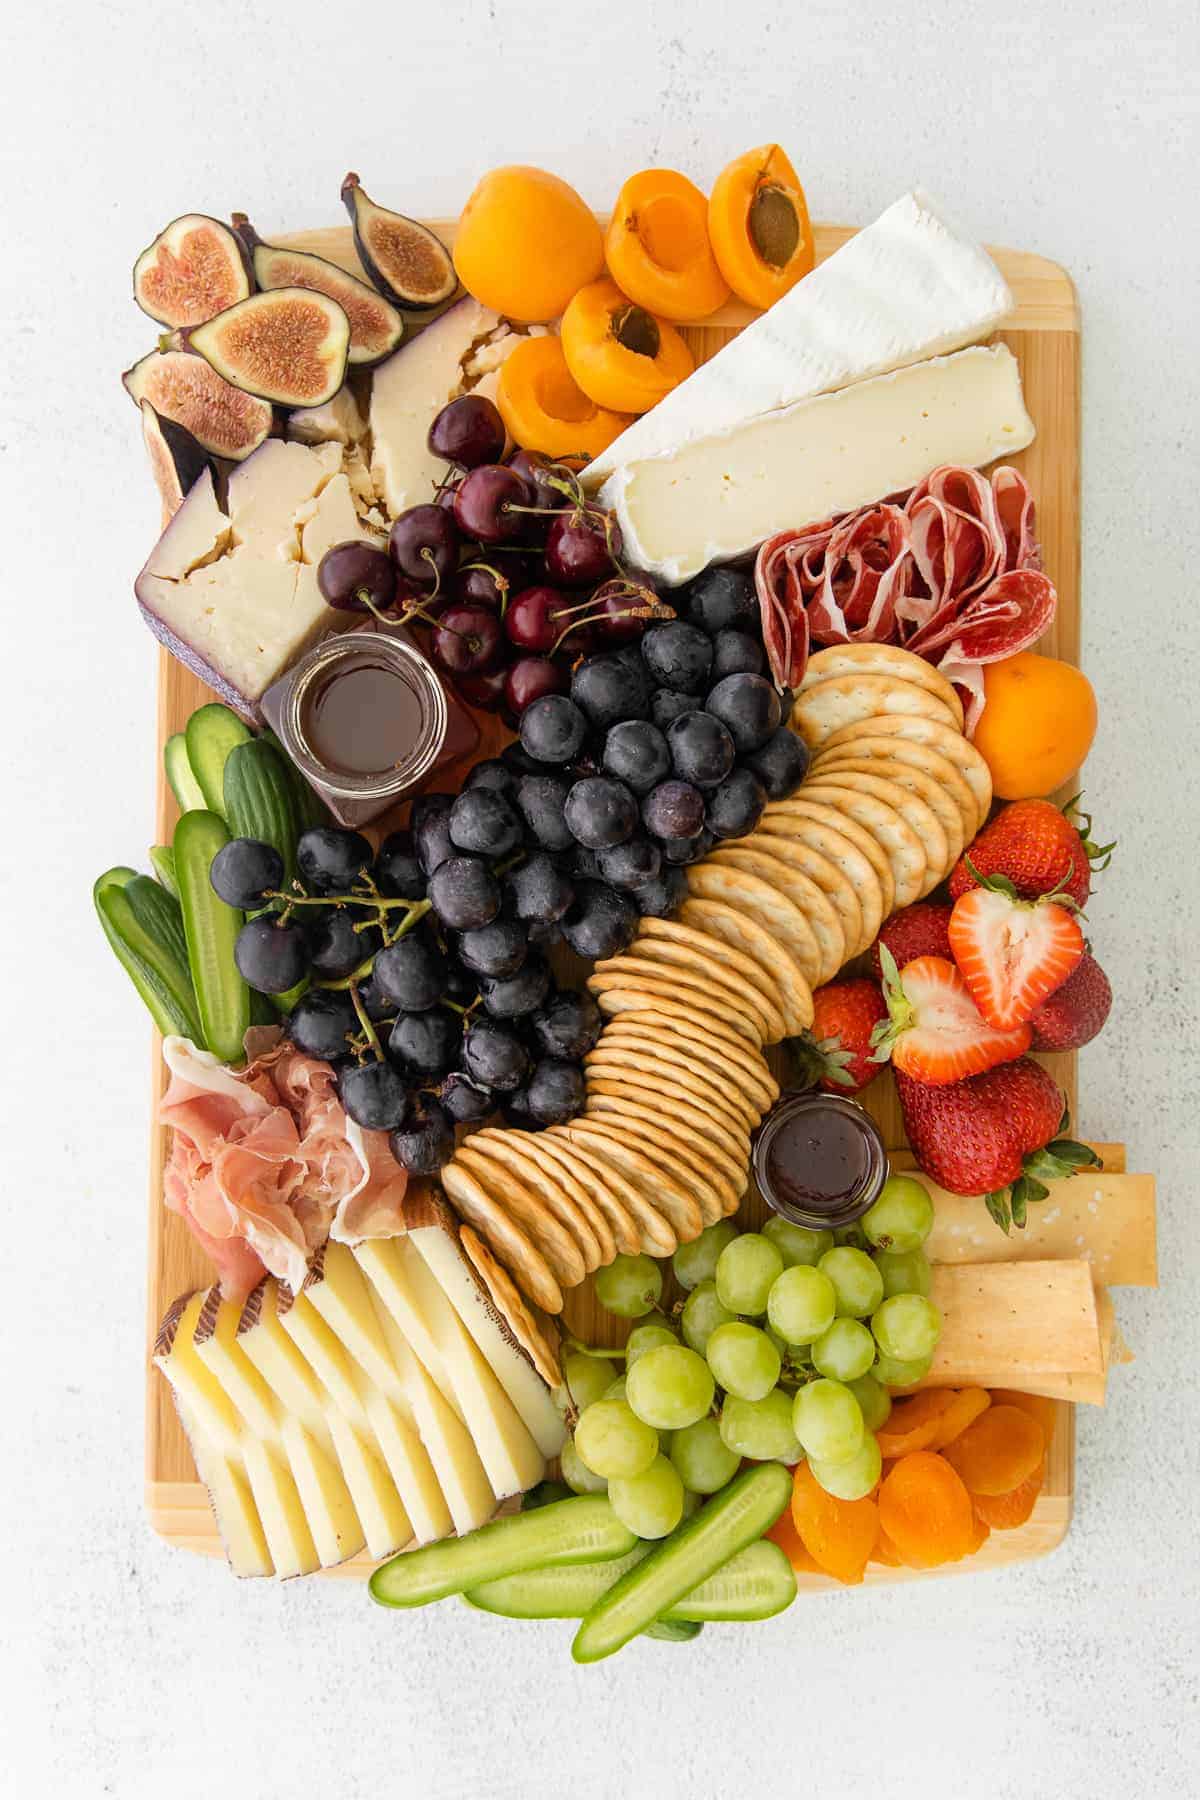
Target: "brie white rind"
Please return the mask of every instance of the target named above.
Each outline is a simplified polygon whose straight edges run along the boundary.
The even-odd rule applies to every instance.
[[[1017,361],[1005,346],[971,348],[895,371],[751,420],[718,436],[699,439],[678,450],[622,467],[602,488],[601,502],[615,509],[629,559],[672,586],[687,580],[711,563],[746,555],[778,531],[802,528],[911,488],[940,464],[982,465],[1025,448],[1036,434],[1024,404]]]
[[[138,578],[135,591],[147,622],[169,649],[216,689],[222,698],[252,718],[261,693],[312,643],[346,621],[326,605],[317,585],[317,567],[326,549],[349,538],[376,541],[361,525],[339,443],[313,447],[272,438],[236,468],[229,478],[227,513],[218,505],[210,471],[205,471],[174,516]]]
[[[1013,309],[1013,297],[998,268],[983,248],[956,230],[929,195],[920,190],[905,195],[851,239],[630,427],[583,472],[584,485],[595,486],[619,466],[673,449],[755,416],[966,345],[986,336]]]

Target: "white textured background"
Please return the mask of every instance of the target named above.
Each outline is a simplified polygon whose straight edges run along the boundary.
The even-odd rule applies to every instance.
[[[742,0],[657,8],[636,0],[355,7],[304,0],[205,0],[188,8],[129,0],[18,0],[0,54],[5,233],[0,241],[0,512],[4,524],[0,870],[4,1145],[0,1174],[0,1791],[19,1800],[243,1794],[250,1800],[356,1800],[360,1796],[721,1796],[757,1792],[961,1800],[1083,1795],[1142,1800],[1200,1792],[1197,1340],[1197,799],[1197,195],[1200,44],[1194,0],[982,5],[942,0]],[[140,1513],[148,1025],[91,916],[90,881],[111,862],[142,861],[152,831],[154,657],[130,597],[158,512],[118,373],[151,345],[153,328],[127,299],[131,257],[177,211],[245,209],[263,229],[338,221],[340,177],[353,166],[382,197],[418,214],[456,210],[478,173],[499,160],[544,162],[604,206],[634,168],[675,163],[706,185],[733,152],[774,137],[794,156],[816,217],[865,222],[914,181],[929,185],[981,236],[1059,258],[1079,282],[1085,323],[1084,658],[1101,696],[1101,732],[1087,782],[1101,828],[1122,844],[1091,911],[1092,930],[1119,997],[1108,1035],[1083,1057],[1083,1130],[1129,1144],[1130,1166],[1160,1173],[1163,1289],[1118,1297],[1139,1362],[1117,1375],[1106,1412],[1081,1411],[1076,1524],[1053,1559],[1011,1572],[805,1600],[773,1624],[709,1629],[692,1648],[647,1643],[592,1671],[572,1668],[566,1627],[508,1626],[453,1606],[406,1618],[374,1611],[356,1585],[236,1585],[222,1567],[163,1547]]]

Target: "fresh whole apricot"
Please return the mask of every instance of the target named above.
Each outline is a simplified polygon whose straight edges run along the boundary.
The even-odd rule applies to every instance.
[[[990,768],[995,796],[1009,800],[1049,796],[1080,768],[1092,744],[1097,724],[1097,703],[1088,677],[1068,663],[1029,650],[983,668],[985,706],[974,733],[974,742]]]
[[[586,285],[573,296],[563,315],[560,331],[563,352],[572,377],[592,400],[608,410],[639,414],[650,409],[694,370],[694,358],[675,327],[632,303],[611,279],[604,278]]]
[[[792,164],[777,144],[754,148],[735,159],[720,173],[709,198],[708,221],[711,246],[722,275],[737,296],[749,305],[765,310],[792,288],[814,266],[815,248],[804,192]]]
[[[668,169],[649,169],[631,176],[620,189],[606,234],[605,251],[609,270],[620,288],[633,302],[660,317],[677,321],[705,319],[728,299],[729,289],[716,262],[709,239],[707,198],[684,174]]]
[[[452,255],[461,284],[482,304],[511,319],[526,323],[545,322],[558,317],[579,288],[597,277],[604,267],[603,240],[599,225],[579,194],[558,176],[537,168],[512,164],[492,170],[477,183],[461,215]]]

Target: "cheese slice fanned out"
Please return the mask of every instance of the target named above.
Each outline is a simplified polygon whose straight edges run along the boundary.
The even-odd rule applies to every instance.
[[[1013,309],[1013,298],[998,268],[983,248],[957,230],[929,195],[918,190],[902,197],[831,256],[615,440],[584,472],[585,485],[595,486],[620,466],[670,451],[759,415],[973,343],[986,336]]]

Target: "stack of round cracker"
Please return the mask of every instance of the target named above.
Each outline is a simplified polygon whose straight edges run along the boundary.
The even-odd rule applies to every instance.
[[[607,1022],[585,1064],[586,1102],[580,1117],[537,1133],[493,1126],[471,1134],[442,1174],[444,1188],[463,1218],[528,1298],[549,1313],[561,1311],[564,1292],[620,1252],[665,1256],[738,1207],[748,1181],[752,1134],[780,1092],[761,1052],[813,1024],[813,991],[873,944],[886,917],[929,893],[943,880],[987,817],[992,790],[986,763],[964,735],[962,707],[952,686],[923,659],[887,645],[847,645],[813,655],[789,720],[813,754],[809,776],[794,796],[769,804],[752,834],[718,846],[686,871],[688,897],[671,919],[644,918],[629,950],[595,964],[588,983]]]

